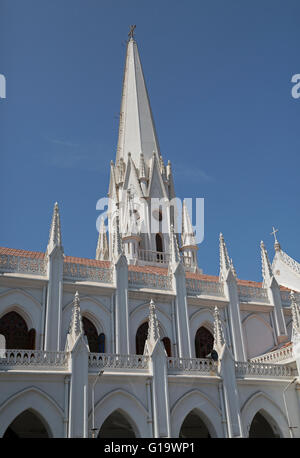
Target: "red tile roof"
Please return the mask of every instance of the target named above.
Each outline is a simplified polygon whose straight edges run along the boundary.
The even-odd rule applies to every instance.
[[[36,252],[18,249],[7,248],[5,247],[0,247],[0,255],[4,255],[19,256],[26,257],[34,259],[42,259],[45,257],[45,253],[41,252]]]
[[[196,279],[204,281],[218,282],[219,281],[219,277],[217,276],[208,275],[204,274],[190,272],[186,272],[186,278]]]
[[[84,265],[94,267],[100,267],[109,268],[111,264],[110,261],[97,260],[86,258],[75,257],[69,256],[65,256],[64,258],[64,262],[67,263],[72,263]]]
[[[155,274],[167,276],[168,274],[168,269],[157,266],[153,266],[147,265],[143,266],[129,265],[128,268],[128,270],[132,271],[149,273],[151,274]]]
[[[71,256],[64,256],[64,262],[84,265],[94,267],[100,267],[109,268],[111,265],[110,261],[103,261],[86,258],[75,257]],[[45,257],[45,253],[41,252],[37,252],[19,249],[15,249],[3,247],[0,247],[0,255],[5,255],[20,256],[35,259],[42,259]],[[146,265],[142,266],[129,265],[128,268],[131,271],[142,272],[155,274],[167,276],[168,274],[168,269],[163,267]],[[186,272],[186,278],[196,279],[204,281],[218,282],[220,277],[216,276],[203,274],[190,272]],[[238,279],[237,281],[239,285],[243,285],[253,287],[262,287],[262,282],[258,282]],[[290,289],[280,285],[280,290],[285,291],[291,291]]]

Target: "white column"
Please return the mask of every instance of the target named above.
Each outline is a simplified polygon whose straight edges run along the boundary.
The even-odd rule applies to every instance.
[[[229,303],[228,305],[229,323],[232,339],[233,352],[235,360],[240,361],[246,361],[247,357],[245,349],[241,319],[240,312],[240,308],[238,291],[236,279],[230,270],[224,284],[224,292],[227,299]]]
[[[115,305],[115,349],[116,353],[123,354],[129,354],[129,325],[128,302],[128,267],[126,258],[122,253],[115,263],[114,268],[114,272],[116,288]]]
[[[77,340],[71,352],[70,359],[70,369],[71,373],[70,392],[69,420],[68,437],[71,438],[88,438],[88,356],[89,350],[84,338],[85,337],[81,335]]]
[[[192,356],[191,352],[190,331],[188,309],[186,286],[185,272],[182,263],[178,263],[173,270],[173,288],[176,294],[175,303],[175,308],[177,331],[178,357],[184,357],[191,358]]]
[[[60,340],[61,332],[61,325],[60,321],[62,306],[63,275],[63,254],[60,247],[55,247],[53,251],[49,254],[48,261],[48,285],[46,309],[45,337],[44,340],[44,349],[50,351],[57,351],[61,349],[61,344]]]

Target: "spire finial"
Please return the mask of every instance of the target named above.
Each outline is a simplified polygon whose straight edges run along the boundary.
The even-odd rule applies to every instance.
[[[96,252],[96,260],[108,260],[109,258],[109,251],[108,244],[107,235],[105,227],[104,219],[105,218],[101,217],[98,240]]]
[[[130,25],[130,30],[128,34],[129,40],[131,39],[135,39],[134,38],[135,31],[134,33],[136,26],[137,25]]]
[[[152,299],[150,300],[149,309],[148,326],[148,330],[147,339],[145,343],[144,354],[151,354],[158,340],[159,341],[160,340],[160,336],[159,323],[156,313],[156,309],[154,301]]]
[[[219,242],[220,265],[220,279],[224,279],[227,272],[231,267],[230,259],[228,253],[224,238],[222,233],[220,233]]]
[[[55,202],[53,212],[52,220],[50,230],[48,245],[47,250],[49,254],[56,246],[62,247],[61,233],[61,229],[60,218],[58,203],[56,202]]]
[[[261,254],[262,270],[262,274],[264,283],[267,284],[273,276],[273,272],[272,269],[265,246],[263,241],[262,240],[260,244],[261,250]]]
[[[222,324],[218,307],[216,306],[215,305],[214,312],[214,349],[218,350],[224,345],[225,341]]]
[[[75,342],[78,336],[82,334],[83,334],[83,329],[81,313],[80,308],[80,300],[78,291],[76,291],[74,298],[73,305],[73,309],[71,321],[69,331],[69,333],[73,339],[74,343]]]

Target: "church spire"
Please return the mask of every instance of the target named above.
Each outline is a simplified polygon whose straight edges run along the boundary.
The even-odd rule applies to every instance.
[[[98,241],[97,245],[96,254],[96,260],[108,260],[109,258],[109,250],[108,245],[107,234],[105,228],[104,220],[105,219],[101,218]]]
[[[182,241],[182,249],[183,247],[192,246],[197,246],[195,239],[194,233],[190,219],[190,218],[187,207],[185,201],[183,201],[182,210],[182,236],[181,234]]]
[[[151,109],[143,72],[140,60],[137,44],[134,38],[134,32],[135,26],[131,26],[127,46],[125,66],[123,82],[119,128],[119,132],[117,152],[117,161],[122,157],[127,164],[128,152],[131,152],[132,158],[136,166],[138,166],[141,152],[143,153],[146,163],[151,159],[153,151],[160,155],[159,145],[157,138]]]
[[[262,272],[263,280],[264,284],[268,284],[273,277],[273,273],[272,269],[265,246],[263,241],[262,240],[260,244],[261,250],[261,256],[262,268]]]
[[[61,230],[60,218],[58,205],[57,201],[54,205],[52,220],[50,230],[49,239],[47,249],[48,254],[53,251],[54,247],[61,247],[62,249]]]

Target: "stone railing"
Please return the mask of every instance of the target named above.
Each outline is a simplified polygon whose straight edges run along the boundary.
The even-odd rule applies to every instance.
[[[161,252],[148,250],[139,249],[138,252],[138,259],[142,261],[151,262],[155,262],[159,263],[166,264],[169,262],[170,258],[170,254],[165,252]]]
[[[239,378],[250,376],[259,377],[291,377],[295,375],[295,371],[291,367],[283,365],[275,364],[256,363],[250,362],[235,362],[235,366],[236,376]]]
[[[65,262],[64,265],[64,278],[66,279],[79,280],[83,280],[95,282],[108,283],[112,283],[113,279],[112,270],[109,268],[98,267],[92,266],[87,266],[82,264]]]
[[[286,360],[293,359],[294,359],[293,352],[293,347],[294,346],[290,345],[289,346],[281,348],[275,351],[253,358],[251,358],[250,362],[253,363],[261,363],[259,362],[266,363],[275,363]]]
[[[34,370],[38,369],[55,370],[66,370],[68,365],[68,358],[69,354],[68,352],[56,351],[32,350],[25,350],[12,349],[8,350],[4,350],[3,356],[0,352],[0,370]]]
[[[224,297],[224,295],[223,284],[219,282],[215,282],[205,281],[198,279],[190,278],[186,278],[186,286],[188,294],[201,294],[211,296],[215,296]]]
[[[128,279],[129,285],[140,288],[141,287],[152,289],[172,290],[172,278],[168,275],[164,275],[154,274],[138,271],[131,271],[131,269],[128,273]]]
[[[135,370],[140,369],[144,370],[148,369],[149,365],[149,357],[144,355],[130,355],[98,353],[89,353],[89,368],[94,368],[127,369],[133,369]]]
[[[184,358],[168,357],[167,361],[169,373],[176,372],[199,372],[206,375],[216,375],[217,371],[217,363],[211,359],[189,358]]]
[[[238,285],[238,288],[239,298],[241,302],[254,302],[265,303],[269,303],[268,294],[267,295],[267,290],[263,288],[254,287],[243,285]]]
[[[46,258],[42,259],[19,256],[9,255],[0,255],[0,272],[15,273],[22,273],[34,275],[39,275],[44,276],[47,272],[47,265]]]

